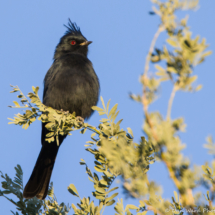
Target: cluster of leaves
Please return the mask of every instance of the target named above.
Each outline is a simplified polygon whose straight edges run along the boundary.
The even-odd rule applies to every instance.
[[[154,183],[147,183],[147,174],[146,174],[149,169],[149,165],[154,162],[154,150],[153,146],[146,141],[144,137],[141,137],[141,140],[139,144],[133,142],[133,133],[131,129],[127,128],[128,132],[127,132],[120,128],[121,119],[115,124],[115,120],[118,113],[116,104],[108,113],[109,105],[109,101],[106,108],[103,99],[102,102],[103,108],[93,107],[94,110],[97,110],[100,115],[106,115],[108,118],[102,118],[99,127],[102,134],[98,139],[93,139],[90,143],[93,145],[97,145],[98,149],[99,150],[90,152],[94,154],[97,161],[95,168],[100,172],[105,173],[106,170],[109,169],[110,173],[115,177],[120,174],[122,181],[123,185],[127,187],[131,191],[127,194],[137,197],[137,195],[142,196],[148,194],[150,190],[158,191],[159,190]],[[105,159],[105,163],[100,161],[98,155],[100,156],[100,153]],[[87,150],[91,150],[88,147]],[[140,192],[135,192],[138,190]]]
[[[35,197],[31,199],[24,199],[23,196],[23,172],[20,165],[17,165],[17,167],[15,167],[16,175],[13,181],[7,174],[4,175],[0,170],[1,177],[3,178],[2,185],[3,190],[0,190],[0,196],[4,197],[15,205],[17,210],[21,212],[24,215],[39,215],[37,214],[46,215],[65,215],[69,213],[70,207],[65,205],[66,204],[62,203],[58,205],[56,198],[54,195],[53,184],[51,183],[49,188],[48,195],[48,200],[43,200],[45,201],[40,200]],[[7,196],[11,194],[15,195],[18,199],[18,201],[15,201]],[[13,215],[20,215],[18,214],[20,213],[11,211]],[[43,206],[43,211],[42,209]]]
[[[145,94],[147,105],[151,104],[157,97],[161,82],[170,80],[173,83],[174,91],[182,90],[191,91],[189,92],[201,90],[202,84],[194,87],[193,84],[196,80],[198,76],[193,75],[193,71],[194,67],[198,65],[204,61],[206,57],[213,53],[210,51],[204,51],[208,46],[204,37],[200,42],[200,36],[196,36],[195,38],[191,39],[192,33],[187,25],[188,17],[178,20],[175,14],[176,11],[182,9],[186,7],[194,8],[198,5],[198,1],[190,1],[188,4],[187,1],[169,0],[165,2],[161,2],[157,0],[153,0],[152,2],[158,7],[153,6],[153,12],[150,14],[155,14],[159,16],[161,21],[160,25],[154,39],[152,43],[153,47],[156,40],[160,33],[166,30],[168,37],[166,40],[166,44],[161,48],[157,48],[151,47],[148,54],[148,58],[146,63],[145,72],[140,79],[141,83],[145,86]],[[156,71],[155,75],[151,74],[151,78],[147,76],[149,60],[153,63],[157,63],[155,64]],[[141,102],[141,96],[131,95],[134,100]],[[167,64],[165,68],[158,63],[163,63]]]
[[[26,97],[19,88],[18,86],[10,86],[14,89],[10,93],[19,92],[18,98],[20,98],[22,106],[16,101],[12,102],[16,105],[14,106],[8,106],[14,108],[22,108],[26,109],[23,114],[19,113],[15,115],[14,119],[9,118],[10,121],[9,124],[21,125],[26,130],[30,125],[32,123],[37,119],[42,121],[42,122],[46,123],[46,127],[50,132],[46,136],[46,140],[49,142],[53,142],[55,137],[58,144],[58,135],[71,135],[71,131],[81,128],[83,125],[79,117],[76,117],[75,112],[71,114],[67,111],[61,110],[57,110],[50,107],[46,107],[41,101],[38,94],[39,87],[32,87],[33,92],[30,92]],[[26,98],[29,97],[30,101]]]

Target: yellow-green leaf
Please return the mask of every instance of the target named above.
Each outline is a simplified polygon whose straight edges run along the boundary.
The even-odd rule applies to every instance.
[[[115,104],[110,111],[108,115],[108,117],[112,116],[114,113],[115,115],[115,113],[117,109],[118,104]]]
[[[15,101],[12,102],[14,103],[16,107],[20,107],[19,103]]]
[[[146,215],[147,211],[144,211],[140,213],[137,213],[137,215]]]
[[[158,64],[155,64],[155,68],[159,71],[164,73],[166,70]]]
[[[79,197],[79,195],[77,190],[74,184],[70,184],[67,189],[68,189],[69,192],[75,196]]]
[[[96,166],[94,167],[96,171],[100,172],[104,172],[106,170],[102,169],[101,169]]]
[[[109,193],[119,188],[120,187],[115,187],[111,189],[106,193]]]
[[[100,193],[105,194],[106,192],[104,188],[102,188],[95,184],[94,187],[95,190]]]
[[[166,42],[173,47],[178,47],[178,43],[175,41],[171,39],[167,39]]]
[[[134,137],[132,129],[129,127],[127,129],[129,134],[133,137]]]
[[[118,193],[114,193],[113,195],[107,198],[106,197],[106,202],[108,202],[114,198],[118,195]]]
[[[106,204],[106,206],[110,206],[114,204],[115,202],[115,200],[112,200]]]
[[[106,181],[103,179],[102,178],[99,182],[103,185],[107,186],[108,185],[107,181]]]
[[[167,70],[169,72],[177,74],[177,70],[173,67],[168,67]]]
[[[137,206],[130,204],[128,204],[125,209],[126,213],[129,209],[136,210],[139,208]]]
[[[100,97],[102,104],[102,105],[105,110],[105,104],[102,96]]]
[[[141,200],[139,202],[141,207],[145,207],[145,203]]]
[[[96,106],[92,106],[92,109],[97,111],[104,112],[104,109],[101,108]]]
[[[176,191],[174,191],[174,194],[176,202],[178,203],[178,195]]]
[[[198,91],[202,89],[203,85],[198,85],[195,90]]]

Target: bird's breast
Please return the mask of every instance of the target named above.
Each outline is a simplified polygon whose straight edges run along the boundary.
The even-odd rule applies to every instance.
[[[45,80],[44,97],[43,101],[45,105],[50,106],[56,109],[62,109],[71,113],[75,111],[77,115],[86,118],[90,116],[92,112],[91,107],[97,104],[98,98],[99,88],[99,84],[97,76],[94,71],[93,67],[91,63],[88,59],[81,56],[72,56],[60,60],[54,65],[51,68],[53,67],[52,71],[49,70],[46,76]]]

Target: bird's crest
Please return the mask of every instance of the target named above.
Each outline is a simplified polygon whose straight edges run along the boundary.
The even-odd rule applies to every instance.
[[[72,23],[70,19],[69,20],[68,25],[64,25],[67,29],[67,30],[65,34],[66,35],[70,34],[75,35],[82,35],[83,36],[81,32],[79,27],[78,27],[76,23]]]

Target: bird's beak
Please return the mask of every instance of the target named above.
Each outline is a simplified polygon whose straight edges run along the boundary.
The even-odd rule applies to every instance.
[[[93,42],[91,41],[85,41],[85,42],[78,44],[82,46],[88,45],[87,46]]]

